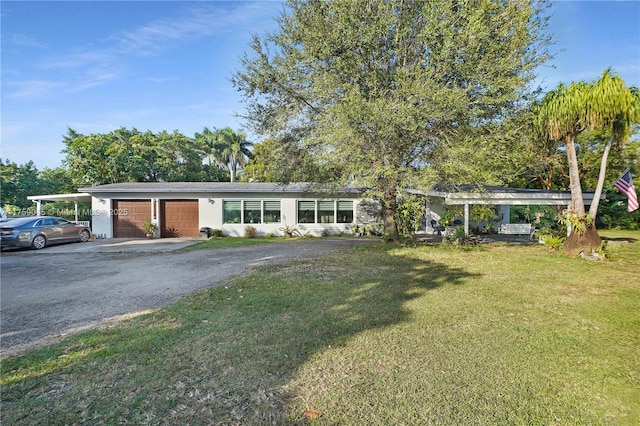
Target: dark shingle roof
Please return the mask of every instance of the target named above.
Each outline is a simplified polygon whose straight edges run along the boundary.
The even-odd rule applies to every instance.
[[[296,193],[303,193],[307,192],[316,193],[332,192],[347,193],[359,193],[364,192],[361,188],[351,187],[336,187],[329,185],[323,185],[315,183],[308,183],[300,182],[284,184],[285,183],[273,183],[253,182],[249,183],[227,182],[168,182],[164,183],[154,182],[137,182],[135,183],[121,183],[100,185],[92,187],[80,188],[79,191],[91,193],[172,193],[176,192],[197,193],[207,192],[216,193],[268,193],[273,192]]]

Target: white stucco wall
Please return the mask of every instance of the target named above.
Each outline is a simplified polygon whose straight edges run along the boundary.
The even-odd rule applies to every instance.
[[[329,224],[313,223],[297,224],[297,200],[319,200],[336,198],[319,198],[299,196],[287,196],[281,193],[250,194],[242,193],[213,194],[205,193],[161,193],[155,194],[133,193],[104,193],[92,195],[92,227],[93,233],[109,238],[113,238],[113,200],[149,200],[151,207],[151,220],[159,226],[161,222],[161,216],[160,201],[171,199],[197,199],[198,203],[199,228],[206,227],[214,229],[222,229],[225,235],[234,236],[245,236],[246,226],[254,226],[261,235],[271,233],[275,235],[283,235],[281,228],[287,225],[295,225],[302,235],[309,233],[319,237],[325,229],[331,234],[347,233],[351,232],[351,223],[337,223]],[[281,219],[280,223],[246,224],[223,224],[223,204],[225,200],[233,201],[250,200],[257,200],[266,201],[277,200],[281,201]],[[374,220],[367,215],[362,216],[359,207],[362,200],[354,199],[354,219],[362,221],[362,217],[368,218],[363,224]],[[341,200],[346,200],[349,198],[337,198]]]
[[[113,238],[112,215],[112,200],[109,198],[103,198],[92,196],[91,206],[92,220],[91,226],[92,228],[92,233],[107,238]]]

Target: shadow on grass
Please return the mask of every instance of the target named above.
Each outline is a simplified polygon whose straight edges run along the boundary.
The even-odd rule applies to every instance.
[[[639,241],[635,238],[629,237],[613,237],[601,236],[601,239],[605,241],[612,241],[629,242],[631,243]]]
[[[293,397],[287,387],[305,362],[330,347],[339,347],[361,332],[402,324],[411,317],[407,302],[441,286],[462,284],[475,276],[464,269],[397,255],[393,247],[371,244],[319,260],[298,261],[259,269],[255,273],[235,279],[226,285],[189,297],[174,305],[147,316],[118,324],[112,328],[79,334],[58,345],[8,360],[3,367],[3,421],[12,424],[24,422],[73,423],[101,420],[108,423],[141,422],[228,424],[285,424],[299,422],[301,413],[287,413]]]

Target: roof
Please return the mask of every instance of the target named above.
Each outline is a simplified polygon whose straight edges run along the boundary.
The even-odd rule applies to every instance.
[[[28,196],[27,199],[33,201],[66,201],[91,202],[91,194],[84,192],[72,194],[60,194],[46,195]]]
[[[352,187],[337,188],[333,186],[314,183],[301,182],[289,183],[275,183],[253,182],[249,183],[229,182],[137,182],[135,183],[121,183],[100,185],[92,187],[80,188],[79,191],[90,193],[205,193],[267,193],[271,192],[296,193],[312,192],[310,193],[327,192],[352,193],[356,194],[364,192],[362,188]]]
[[[429,197],[443,198],[445,203],[450,205],[475,204],[546,205],[569,205],[571,202],[571,191],[500,187],[491,186],[481,187],[474,185],[461,185],[457,186],[449,185],[437,185],[428,191],[424,191],[417,189],[409,189],[408,192]],[[589,203],[593,200],[594,192],[583,192],[583,196],[585,203]],[[600,199],[604,199],[604,194],[602,194]]]

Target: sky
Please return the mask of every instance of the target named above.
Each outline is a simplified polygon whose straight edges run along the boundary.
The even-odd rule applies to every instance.
[[[4,1],[0,3],[1,32],[0,157],[21,164],[32,160],[38,169],[62,166],[63,138],[69,128],[83,134],[106,133],[121,127],[155,132],[176,130],[190,137],[205,127],[247,129],[236,115],[244,112],[242,99],[229,80],[240,67],[240,59],[249,48],[252,35],[277,30],[275,19],[284,8],[281,1]],[[550,50],[556,57],[538,69],[536,82],[549,91],[560,82],[595,79],[609,67],[620,74],[629,86],[640,87],[640,1],[559,1],[550,10],[549,30],[556,38]]]

